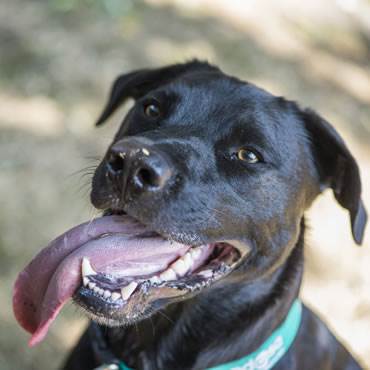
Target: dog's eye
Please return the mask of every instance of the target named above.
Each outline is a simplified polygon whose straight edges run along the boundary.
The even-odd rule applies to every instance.
[[[253,164],[259,162],[260,160],[259,155],[255,152],[253,150],[247,149],[239,149],[239,151],[235,154],[237,154],[237,158],[242,161]]]
[[[145,115],[151,118],[157,118],[160,116],[161,112],[159,105],[157,102],[152,102],[150,103],[145,105],[144,107],[144,111]]]

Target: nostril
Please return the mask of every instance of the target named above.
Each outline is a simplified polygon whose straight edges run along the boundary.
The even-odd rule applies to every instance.
[[[123,155],[120,153],[112,153],[108,156],[107,161],[107,163],[108,169],[111,173],[116,174],[123,170],[124,164]]]
[[[144,187],[155,187],[159,186],[160,178],[155,172],[154,170],[146,168],[140,168],[136,173],[136,179],[139,184]]]

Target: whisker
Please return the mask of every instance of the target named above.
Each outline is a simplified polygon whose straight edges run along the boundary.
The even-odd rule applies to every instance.
[[[154,338],[155,336],[155,328],[152,317],[150,316],[149,318],[151,323],[152,329],[152,334]]]
[[[90,220],[87,226],[88,227],[90,227],[91,223],[99,216],[99,213],[100,211],[94,208],[92,208],[90,209],[91,215]]]
[[[227,214],[222,211],[215,208],[209,208],[209,212],[210,211],[216,212],[224,216],[229,217],[231,216]]]
[[[92,178],[88,178],[88,179],[85,180],[87,181],[82,182],[78,188],[77,190],[77,194],[79,194],[83,191],[86,190],[86,193],[83,195],[86,195],[87,191],[88,190],[90,189],[91,179]]]
[[[136,322],[134,324],[138,340],[139,342],[140,340],[140,335],[138,326]]]
[[[93,164],[95,165],[90,165],[82,168],[73,172],[65,177],[67,178],[65,179],[70,179],[70,178],[80,174],[82,173],[95,171],[95,170],[97,167],[97,165]]]
[[[172,324],[174,325],[174,321],[167,316],[164,312],[161,311],[163,310],[158,310],[159,315],[160,314],[165,318]]]
[[[99,156],[85,156],[84,158],[87,160],[95,161],[96,162],[101,161],[102,158]]]

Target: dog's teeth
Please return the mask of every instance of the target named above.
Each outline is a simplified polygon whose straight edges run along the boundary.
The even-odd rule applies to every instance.
[[[102,296],[104,295],[105,290],[100,288],[98,294]]]
[[[190,268],[192,266],[193,262],[193,260],[191,256],[191,253],[187,252],[181,259],[184,261],[188,268]]]
[[[100,287],[99,289],[96,285],[93,289],[94,292],[98,294],[99,294]]]
[[[97,274],[95,270],[92,267],[88,258],[84,257],[82,260],[82,276],[88,276],[95,275]]]
[[[212,270],[208,269],[209,270],[204,270],[198,273],[198,275],[200,275],[206,278],[208,278],[212,276],[213,274]]]
[[[168,269],[160,274],[160,278],[163,280],[168,281],[175,280],[176,278],[176,274],[174,270],[170,268],[168,268]]]
[[[157,276],[154,276],[148,280],[152,283],[158,284],[161,283],[162,280]]]
[[[89,281],[88,277],[85,277],[84,275],[83,280],[83,284],[86,288],[87,285],[88,287]]]
[[[88,285],[89,289],[93,290],[95,288],[96,284],[97,283],[91,282],[89,282]]]
[[[186,263],[181,259],[179,259],[171,265],[171,268],[175,271],[177,275],[182,276],[184,276],[188,270],[188,267]]]
[[[138,284],[136,282],[132,281],[129,285],[126,286],[121,289],[121,293],[123,300],[128,300],[136,288]]]
[[[120,298],[121,298],[121,294],[116,292],[113,292],[111,295],[111,300],[114,302]]]
[[[192,248],[190,252],[191,254],[192,259],[195,260],[200,256],[201,252],[201,248],[197,247],[198,248]]]
[[[105,290],[104,293],[103,297],[105,298],[109,298],[111,296],[111,292],[109,290]]]
[[[142,148],[142,151],[144,155],[149,156],[150,154],[150,153],[146,148]]]

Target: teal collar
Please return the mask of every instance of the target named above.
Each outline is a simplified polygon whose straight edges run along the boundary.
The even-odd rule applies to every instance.
[[[210,368],[207,370],[267,370],[272,369],[275,364],[279,361],[288,350],[296,337],[301,322],[302,304],[297,298],[291,307],[285,320],[257,350],[246,356],[237,360],[233,361]]]
[[[242,358],[206,369],[207,370],[267,370],[272,369],[275,364],[281,359],[288,350],[293,342],[296,336],[301,323],[302,305],[299,299],[296,299],[291,307],[285,320],[256,351]],[[103,369],[134,370],[126,366],[122,361],[113,368],[106,367]]]

